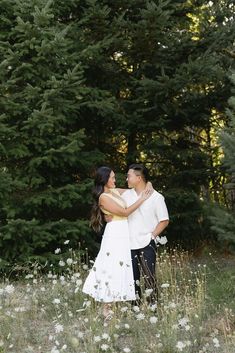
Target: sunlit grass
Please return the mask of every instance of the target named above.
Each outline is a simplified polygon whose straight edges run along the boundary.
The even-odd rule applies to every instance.
[[[148,291],[144,296],[143,303],[140,307],[132,306],[129,302],[117,304],[113,306],[114,315],[112,320],[105,323],[100,311],[101,306],[82,293],[81,289],[88,270],[86,264],[81,263],[72,252],[68,258],[58,252],[58,261],[63,274],[56,274],[53,270],[45,275],[37,264],[19,281],[2,280],[0,287],[0,353],[59,353],[66,352],[70,353],[127,352],[140,353],[144,352],[171,353],[183,352],[188,353],[232,353],[235,342],[234,329],[235,324],[233,311],[234,285],[234,261],[229,265],[224,261],[222,265],[211,258],[206,258],[200,261],[193,259],[186,253],[174,250],[171,254],[163,251],[158,257],[157,271],[159,294],[158,303],[148,304]]]

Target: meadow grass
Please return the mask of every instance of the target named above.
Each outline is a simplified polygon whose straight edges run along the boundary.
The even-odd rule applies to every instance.
[[[112,307],[114,314],[112,320],[105,322],[101,314],[101,305],[82,293],[81,288],[90,268],[72,253],[67,259],[57,251],[61,270],[60,275],[52,269],[47,273],[43,273],[40,266],[36,263],[19,281],[13,281],[8,278],[2,279],[0,286],[0,353],[88,353],[111,352],[115,353],[126,352],[141,353],[145,352],[164,353],[175,353],[179,352],[190,353],[235,353],[234,290],[235,260],[215,259],[210,255],[199,260],[191,257],[185,252],[175,250],[170,253],[162,250],[157,259],[157,273],[159,293],[158,303],[148,303],[149,290],[144,291],[142,305],[134,306],[127,302],[117,304]]]

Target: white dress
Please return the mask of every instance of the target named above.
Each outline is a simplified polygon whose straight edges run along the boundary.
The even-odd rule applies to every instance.
[[[83,292],[90,295],[92,297],[97,301],[109,303],[108,302],[136,300],[130,248],[128,223],[127,218],[113,215],[112,222],[107,223],[103,236],[99,253],[89,274],[85,281],[83,288]],[[125,201],[120,196],[117,190],[111,191],[119,196],[116,197],[111,194],[106,194],[123,207],[125,207]],[[111,214],[104,210],[103,210],[107,214]]]

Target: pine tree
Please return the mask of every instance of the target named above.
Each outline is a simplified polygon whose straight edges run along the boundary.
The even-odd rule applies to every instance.
[[[212,228],[218,235],[218,237],[223,247],[224,248],[235,249],[235,96],[233,96],[228,100],[229,108],[227,111],[227,115],[229,119],[228,126],[220,133],[220,137],[222,146],[224,153],[224,158],[223,163],[228,175],[226,184],[224,186],[226,190],[228,203],[227,208],[216,206],[212,207],[213,213],[212,217],[211,215]],[[235,73],[230,77],[234,87],[235,83]],[[233,88],[232,93],[235,93],[235,89]]]
[[[83,242],[82,249],[92,244],[88,223],[91,195],[91,174],[94,163],[99,163],[103,157],[102,153],[94,149],[89,149],[89,142],[84,125],[81,121],[86,121],[102,100],[109,102],[111,99],[105,91],[93,88],[86,81],[85,76],[86,65],[82,64],[80,58],[73,53],[75,45],[71,38],[71,26],[52,8],[55,4],[51,1],[38,0],[32,1],[19,1],[1,1],[1,14],[2,18],[0,32],[1,38],[0,59],[1,63],[0,78],[0,133],[1,137],[0,152],[1,205],[0,244],[2,262],[22,261],[47,260],[49,253],[69,238],[71,247],[78,248],[79,242]]]

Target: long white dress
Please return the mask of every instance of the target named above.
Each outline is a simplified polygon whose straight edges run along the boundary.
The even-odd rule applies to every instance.
[[[112,222],[107,223],[103,236],[100,249],[93,266],[88,276],[85,281],[83,288],[83,292],[90,295],[92,297],[97,301],[109,303],[109,302],[135,300],[136,299],[130,249],[129,236],[128,222],[126,217],[121,217],[113,214]],[[110,194],[106,194],[123,207],[125,207],[125,201],[120,196],[117,190],[113,189],[112,193],[118,194],[118,198]],[[111,214],[104,210],[103,210],[107,214]]]

